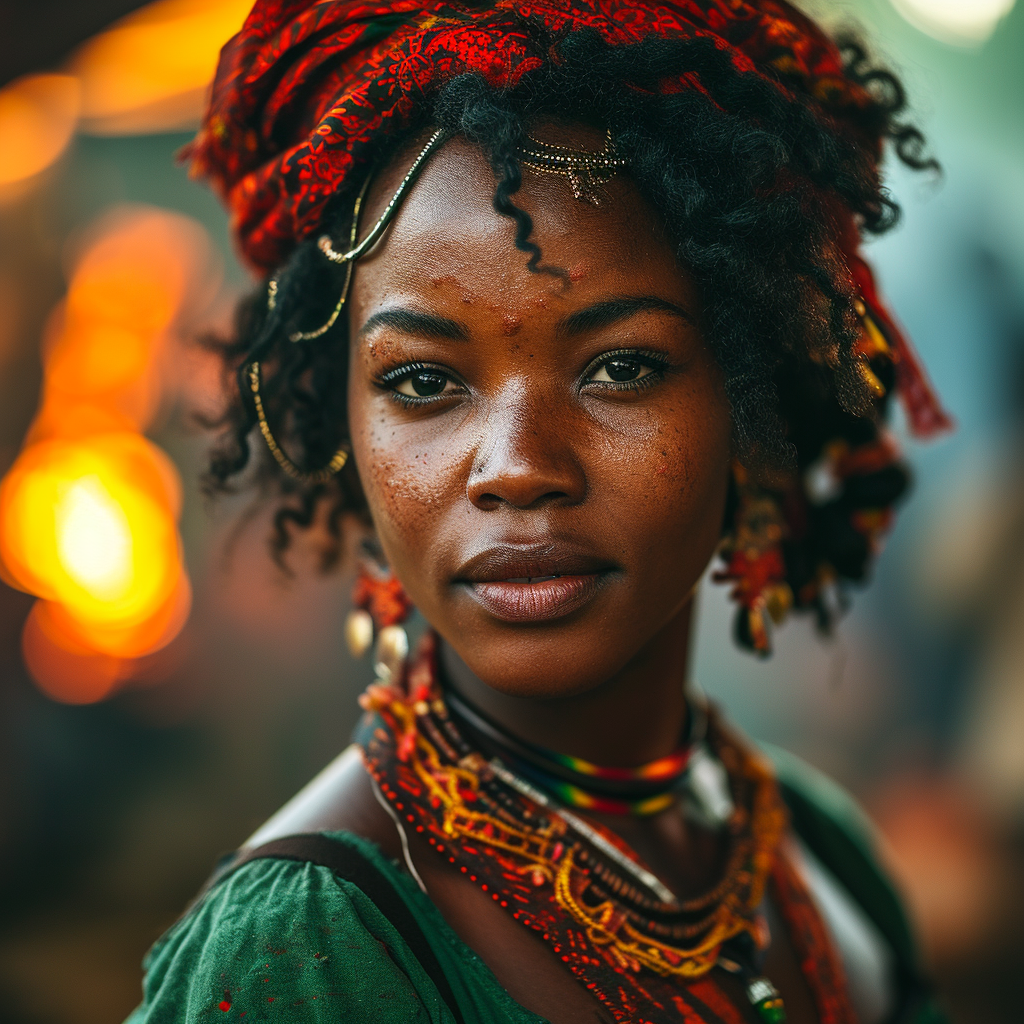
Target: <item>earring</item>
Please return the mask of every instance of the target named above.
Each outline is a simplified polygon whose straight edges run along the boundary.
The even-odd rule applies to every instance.
[[[413,607],[399,580],[390,571],[382,570],[377,566],[364,561],[354,586],[352,598],[354,607],[347,617],[345,629],[346,641],[354,657],[361,657],[368,651],[376,638],[373,661],[377,681],[384,684],[401,683],[409,650],[408,634],[401,624],[407,619]]]
[[[785,578],[786,570],[781,544],[785,533],[785,522],[777,500],[754,485],[744,467],[736,463],[732,469],[738,497],[732,529],[719,546],[719,554],[726,563],[725,568],[712,574],[714,582],[732,582],[731,598],[739,604],[736,620],[736,638],[741,645],[764,657],[771,653],[769,620],[781,624],[793,603],[793,594]]]

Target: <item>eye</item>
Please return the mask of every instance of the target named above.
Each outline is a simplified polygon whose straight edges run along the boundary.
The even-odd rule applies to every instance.
[[[398,383],[395,389],[398,393],[411,397],[433,397],[454,388],[454,383],[444,374],[429,370],[422,370],[414,373]]]
[[[611,353],[605,356],[588,370],[587,383],[631,384],[641,381],[665,367],[665,359],[634,351]]]
[[[391,391],[398,399],[414,402],[435,398],[463,390],[448,372],[436,367],[419,364],[401,367],[386,374],[379,381],[380,386]]]

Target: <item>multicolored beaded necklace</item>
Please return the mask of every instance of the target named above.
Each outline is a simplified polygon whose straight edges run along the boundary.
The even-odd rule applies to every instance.
[[[517,774],[538,785],[564,806],[605,813],[647,816],[660,813],[678,800],[680,787],[689,767],[693,736],[688,736],[684,744],[668,755],[635,768],[607,767],[599,766],[581,758],[552,751],[526,742],[506,731],[452,691],[443,695],[447,709],[462,733],[484,753],[496,756]],[[689,719],[692,734],[695,716],[691,715]]]
[[[726,866],[719,883],[698,898],[678,900],[616,835],[560,806],[497,758],[488,759],[466,740],[447,708],[439,683],[432,636],[427,637],[403,684],[373,684],[360,700],[366,713],[357,734],[370,773],[402,826],[408,825],[519,922],[535,931],[616,1021],[634,1024],[742,1024],[745,1018],[720,983],[723,969],[742,976],[748,997],[764,1024],[777,1024],[785,1018],[778,992],[756,969],[758,954],[770,940],[760,908],[770,883],[823,1024],[854,1024],[842,974],[814,906],[779,846],[788,820],[770,769],[729,735],[711,714],[705,743],[727,772],[732,795]]]

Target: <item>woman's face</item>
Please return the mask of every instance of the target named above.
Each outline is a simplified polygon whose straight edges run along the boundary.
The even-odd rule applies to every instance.
[[[433,155],[380,244],[357,264],[349,306],[351,338],[348,408],[354,457],[383,550],[416,606],[479,678],[501,692],[522,697],[570,696],[589,690],[629,664],[655,636],[679,620],[720,536],[730,457],[730,418],[719,370],[700,331],[700,299],[694,284],[677,265],[658,217],[625,174],[603,187],[600,207],[574,200],[567,178],[525,170],[515,202],[531,215],[544,266],[565,268],[566,277],[528,271],[526,255],[513,247],[515,224],[493,210],[494,176],[483,154],[457,138]],[[364,233],[379,215],[412,158],[411,151],[374,182],[363,218]],[[580,128],[569,144],[599,150],[601,135]]]

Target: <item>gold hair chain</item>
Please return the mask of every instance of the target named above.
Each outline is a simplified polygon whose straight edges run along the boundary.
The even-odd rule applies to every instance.
[[[617,154],[610,128],[606,133],[604,149],[598,152],[578,150],[541,142],[528,135],[530,147],[522,149],[519,154],[522,164],[536,171],[567,177],[574,196],[578,200],[588,202],[596,206],[600,205],[599,188],[605,184],[620,170],[628,166],[628,161]]]
[[[352,280],[354,263],[378,241],[394,214],[401,199],[414,181],[428,157],[448,136],[442,128],[432,135],[418,155],[378,220],[362,242],[357,245],[360,212],[373,175],[367,175],[354,204],[349,241],[349,251],[342,253],[335,250],[330,236],[326,234],[318,239],[317,246],[329,261],[346,266],[345,278],[339,298],[329,318],[318,328],[307,332],[297,331],[288,336],[292,343],[312,340],[321,337],[335,325],[345,305]],[[314,471],[304,471],[287,456],[274,437],[267,419],[260,391],[260,363],[254,360],[248,367],[249,380],[260,431],[275,461],[287,475],[301,482],[311,484],[325,483],[345,466],[349,456],[348,446],[340,447],[325,467]],[[272,312],[277,307],[278,281],[276,277],[267,282],[267,309]]]
[[[255,361],[250,364],[248,369],[250,386],[258,419],[259,428],[269,450],[277,463],[287,475],[303,483],[312,484],[325,483],[345,466],[349,456],[348,447],[344,446],[337,450],[327,465],[316,471],[306,471],[297,466],[284,452],[276,441],[268,423],[260,393],[260,363]]]

